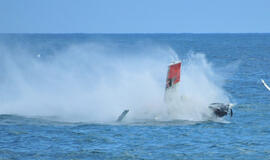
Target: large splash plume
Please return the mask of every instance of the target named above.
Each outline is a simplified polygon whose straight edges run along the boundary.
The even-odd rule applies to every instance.
[[[161,120],[181,119],[188,120],[204,120],[205,115],[209,115],[208,104],[215,102],[228,102],[229,100],[225,92],[222,88],[222,79],[218,74],[213,71],[212,66],[206,59],[203,54],[190,54],[189,58],[182,60],[183,64],[179,88],[179,92],[175,99],[175,105],[169,106],[164,103],[164,96],[167,67],[171,60],[176,54],[173,50],[167,47],[150,46],[138,48],[134,50],[123,49],[109,45],[104,45],[90,43],[79,45],[71,45],[61,50],[55,50],[53,54],[48,55],[38,53],[22,48],[11,49],[4,46],[0,46],[0,114],[10,114],[48,116],[55,116],[62,120],[67,121],[108,122],[113,122],[124,109],[129,109],[128,120],[141,119],[152,119],[157,118]]]

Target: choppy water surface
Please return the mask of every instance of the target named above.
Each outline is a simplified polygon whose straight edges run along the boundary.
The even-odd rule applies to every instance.
[[[270,34],[159,34],[89,35],[85,34],[39,35],[18,35],[0,35],[1,76],[0,123],[0,159],[151,159],[270,159],[270,93],[259,80],[263,79],[270,84]],[[66,64],[66,61],[52,61],[56,55],[62,56],[70,46],[97,43],[99,50],[107,51],[109,56],[114,63],[119,63],[115,57],[124,59],[129,54],[133,54],[133,59],[150,55],[141,48],[157,48],[159,49],[148,49],[149,52],[164,50],[160,48],[171,48],[167,51],[173,50],[184,63],[191,52],[204,54],[207,61],[216,73],[223,75],[222,87],[230,101],[236,104],[233,118],[227,117],[223,120],[180,120],[174,119],[158,121],[152,120],[135,120],[139,114],[128,113],[135,119],[127,119],[121,123],[117,123],[113,120],[123,108],[102,108],[108,104],[104,102],[99,106],[98,96],[105,95],[100,99],[116,104],[117,95],[121,96],[124,102],[132,102],[140,107],[141,103],[131,101],[128,97],[114,90],[120,86],[111,88],[103,87],[110,93],[91,94],[94,98],[88,101],[88,97],[76,96],[86,94],[88,90],[100,91],[82,79],[89,79],[90,73],[98,76],[99,72],[90,72],[84,70],[86,63],[79,59],[81,65],[77,68],[77,58],[73,54],[68,64],[76,64],[66,72],[62,70]],[[23,59],[25,54],[40,58],[41,64],[24,65],[30,58]],[[149,88],[150,92],[144,95],[159,91],[155,84]],[[151,78],[145,79],[149,74],[143,74],[143,80],[150,84],[154,83]],[[81,82],[71,88],[65,89],[75,82]],[[62,67],[54,68],[56,63],[62,63]],[[43,77],[42,75],[50,76],[54,75],[57,79]],[[154,102],[158,95],[149,97]],[[139,67],[132,68],[134,75]],[[151,65],[155,66],[157,61],[151,61]],[[20,66],[21,70],[15,69],[14,65]],[[128,94],[135,96],[140,96],[132,92]],[[14,62],[13,61],[14,57],[21,57]],[[134,76],[137,81],[142,77]],[[132,89],[127,86],[123,85],[127,90]],[[199,78],[197,83],[204,83]],[[143,101],[142,96],[136,99]],[[49,85],[55,85],[53,90]],[[50,69],[45,71],[43,66]],[[100,43],[107,47],[102,46],[100,50]],[[116,56],[110,57],[111,53]],[[65,75],[72,72],[70,76]],[[150,108],[149,112],[155,110]],[[59,83],[63,80],[67,81]]]

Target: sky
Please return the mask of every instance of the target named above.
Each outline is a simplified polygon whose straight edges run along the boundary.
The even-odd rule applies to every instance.
[[[270,33],[270,0],[0,0],[0,33],[266,33]]]

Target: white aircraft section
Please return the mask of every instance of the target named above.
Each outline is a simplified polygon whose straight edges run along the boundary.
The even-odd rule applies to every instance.
[[[261,79],[261,81],[266,88],[270,91],[270,87],[267,85],[263,79]]]

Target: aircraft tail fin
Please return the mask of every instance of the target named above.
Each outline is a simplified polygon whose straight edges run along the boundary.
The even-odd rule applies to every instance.
[[[177,61],[178,62],[175,62],[169,65],[167,76],[166,85],[166,90],[170,88],[176,87],[174,86],[180,82],[180,76],[181,66],[181,62]]]
[[[166,82],[166,86],[164,98],[166,103],[170,103],[174,100],[176,95],[177,95],[177,87],[180,81],[181,62],[180,61],[176,61],[178,62],[171,63],[168,68],[168,70]]]

